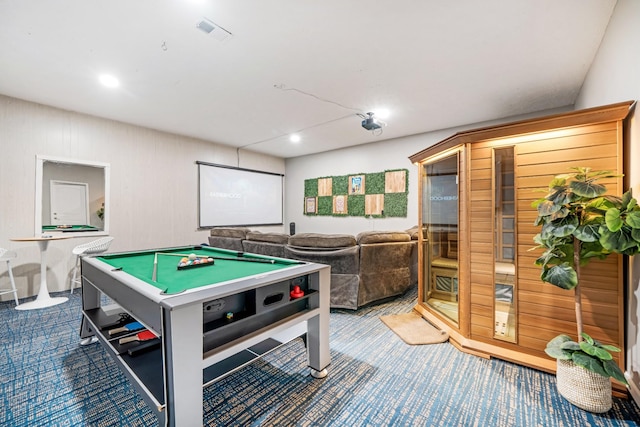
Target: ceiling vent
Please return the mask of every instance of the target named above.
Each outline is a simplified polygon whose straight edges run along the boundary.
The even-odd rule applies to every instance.
[[[232,35],[231,33],[207,18],[203,18],[201,21],[196,24],[197,28],[219,41],[223,41]]]

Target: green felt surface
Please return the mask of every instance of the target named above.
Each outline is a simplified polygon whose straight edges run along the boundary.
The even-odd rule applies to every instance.
[[[193,253],[199,256],[208,256],[239,259],[275,260],[271,257],[248,254],[238,258],[236,252],[204,246],[196,250],[192,245],[187,247],[124,253],[96,257],[98,259],[135,277],[169,294],[174,294],[190,289],[281,269],[299,263],[298,261],[290,261],[278,259],[276,264],[267,263],[249,262],[215,259],[213,266],[207,266],[177,270],[181,257],[165,254],[167,253],[188,255]],[[152,281],[155,253],[158,252],[157,263],[156,281]]]
[[[62,228],[58,226],[52,225],[45,225],[42,227],[43,231],[99,231],[99,228],[93,226],[87,225],[72,225],[71,227],[67,228]]]

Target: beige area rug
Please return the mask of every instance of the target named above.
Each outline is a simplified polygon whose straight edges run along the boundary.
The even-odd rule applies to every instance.
[[[384,323],[405,342],[410,345],[419,345],[441,343],[447,341],[449,337],[447,332],[439,330],[429,323],[416,312],[411,312],[395,315],[390,315],[380,316],[380,320]]]

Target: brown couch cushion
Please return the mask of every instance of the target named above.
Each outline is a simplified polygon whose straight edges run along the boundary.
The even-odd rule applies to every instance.
[[[285,258],[293,259],[323,264],[331,265],[331,275],[340,274],[349,274],[358,275],[360,271],[360,246],[355,245],[350,247],[343,248],[339,248],[332,250],[320,250],[305,248],[298,248],[287,245],[285,248]]]
[[[264,233],[257,231],[251,231],[246,234],[247,240],[280,244],[287,244],[289,239],[289,235],[281,233],[276,233],[270,232]]]
[[[242,246],[245,252],[254,253],[269,256],[284,258],[285,256],[285,245],[267,242],[252,240],[242,240]]]
[[[345,234],[329,234],[307,233],[300,233],[289,237],[288,242],[289,246],[300,247],[325,248],[339,248],[355,246],[356,244],[356,240],[354,236]]]
[[[411,236],[407,233],[403,231],[366,231],[358,234],[357,237],[357,243],[360,244],[386,243],[391,242],[406,242],[411,240]]]
[[[210,230],[210,236],[245,239],[248,232],[250,232],[250,229],[242,227],[217,227]]]

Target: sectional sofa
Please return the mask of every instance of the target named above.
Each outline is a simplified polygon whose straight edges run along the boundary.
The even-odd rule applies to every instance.
[[[291,236],[280,233],[263,233],[240,227],[226,228],[212,228],[208,239],[210,245],[227,249],[326,264],[331,266],[331,288],[330,297],[331,307],[355,310],[366,305],[378,302],[401,295],[410,287],[417,283],[417,234],[411,231],[368,231],[360,233],[356,236],[345,234],[302,233]]]

